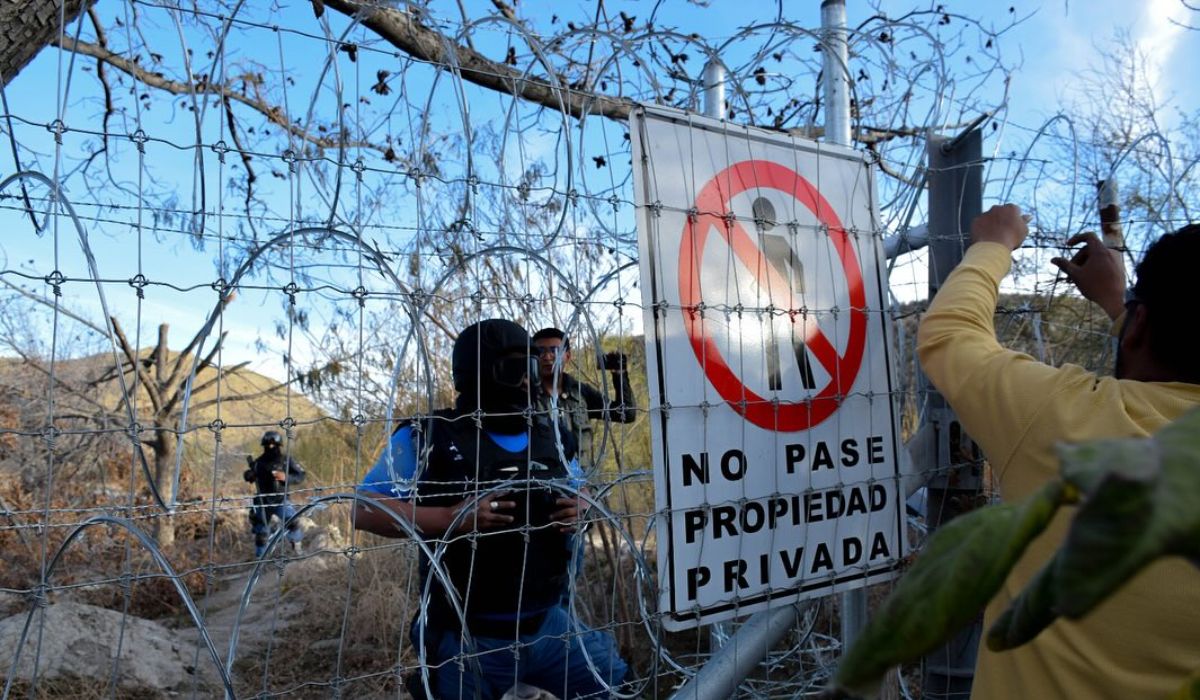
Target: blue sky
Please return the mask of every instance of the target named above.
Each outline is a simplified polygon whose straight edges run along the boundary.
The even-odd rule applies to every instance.
[[[1171,125],[1175,109],[1194,114],[1200,106],[1200,91],[1193,74],[1200,55],[1200,32],[1186,30],[1170,20],[1200,24],[1177,0],[1118,1],[1102,0],[1095,2],[1011,2],[1016,15],[1027,18],[1003,38],[1001,46],[1009,62],[1019,64],[1010,86],[1009,121],[1021,127],[1037,128],[1063,104],[1078,99],[1079,76],[1110,46],[1115,32],[1126,29],[1147,55],[1166,124]],[[120,281],[141,272],[183,287],[202,287],[215,278],[214,246],[198,252],[176,234],[159,243],[149,231],[142,236],[140,263],[136,245],[123,231],[111,231],[99,224],[90,231],[103,277]],[[216,295],[210,291],[178,292],[163,288],[150,289],[140,306],[129,285],[116,282],[107,286],[110,304],[131,330],[141,317],[142,346],[151,344],[156,323],[169,320],[175,329],[174,341],[179,344],[200,324]],[[281,372],[277,354],[286,350],[286,342],[275,338],[273,328],[280,315],[281,299],[279,293],[248,291],[228,309],[224,323],[230,335],[226,362],[252,360],[258,370],[278,376]],[[45,156],[52,154],[53,142],[39,125],[51,121],[55,111],[55,94],[62,89],[59,53],[48,49],[6,88],[12,112],[33,122],[22,133],[42,135],[33,146]],[[62,228],[56,254],[52,235],[39,240],[9,214],[0,213],[7,232],[2,243],[5,270],[25,269],[39,277],[56,267],[72,278],[84,275],[72,232]],[[715,37],[751,20],[743,3],[714,0],[709,9],[679,2],[665,5],[663,19],[684,29]],[[190,157],[153,149],[156,173],[183,173],[178,194],[181,209],[190,206]],[[1008,4],[947,2],[948,9],[1003,24],[1009,20]],[[66,301],[73,308],[99,320],[99,309],[92,288],[76,283]],[[819,25],[818,2],[785,2],[788,19],[812,27]],[[95,95],[94,77],[85,71],[90,62],[80,61],[73,79],[73,96]],[[530,160],[558,149],[553,139],[544,136],[519,145],[524,159]],[[185,134],[190,122],[186,114],[178,114],[160,131]],[[309,61],[304,44],[284,45],[288,61]],[[12,157],[6,142],[0,148],[0,176],[12,173]],[[862,5],[850,2],[849,21],[852,27],[866,16]],[[398,112],[389,127],[401,133],[413,117]],[[308,76],[295,73],[300,82],[292,97],[303,104],[308,98],[303,82]],[[482,100],[470,106],[475,117],[498,109]],[[266,63],[277,47],[243,47],[246,53],[260,52]],[[649,12],[649,3],[615,3],[635,13]],[[919,264],[897,273],[907,279],[923,279]],[[894,14],[913,6],[909,3],[887,2],[883,8]],[[101,1],[102,13],[120,13],[122,4]],[[95,114],[74,103],[67,108],[70,116]],[[528,0],[520,5],[525,13],[539,13],[541,5]],[[456,17],[453,2],[437,6],[444,17]],[[587,16],[595,5],[578,2],[578,15]],[[763,2],[758,20],[771,16],[772,5]],[[220,177],[216,164],[209,159],[207,177]],[[301,203],[312,196],[311,187],[298,190]],[[147,119],[161,119],[161,108],[146,115]],[[220,120],[209,119],[208,129],[218,129]],[[293,347],[292,352],[303,357],[304,347]],[[279,201],[286,196],[286,188],[277,189]],[[43,156],[42,165],[47,168],[54,160]],[[168,25],[150,31],[172,32]],[[321,208],[318,202],[308,205],[308,211]],[[618,131],[604,127],[610,139]]]

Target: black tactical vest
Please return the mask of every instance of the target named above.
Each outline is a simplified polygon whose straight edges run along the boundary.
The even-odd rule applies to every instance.
[[[570,476],[566,465],[560,457],[552,424],[545,416],[535,417],[527,449],[514,453],[503,449],[482,431],[471,416],[458,416],[452,411],[440,411],[433,419],[411,424],[418,461],[417,485],[413,501],[418,506],[449,506],[510,481],[507,500],[517,502],[511,527],[453,536],[442,560],[469,617],[480,615],[520,615],[536,613],[558,603],[565,585],[571,554],[572,535],[547,524],[556,507],[553,501],[565,494],[535,481],[544,480],[564,481]],[[444,625],[456,621],[435,578],[432,588],[431,617]],[[575,457],[575,443],[570,431],[564,427],[558,433],[566,460]],[[422,559],[422,576],[429,574],[429,562]]]
[[[258,494],[254,500],[256,505],[272,506],[281,504],[284,500],[284,488],[282,483],[276,481],[272,472],[276,470],[287,472],[289,467],[289,460],[281,453],[273,456],[265,453],[257,458],[251,467],[254,471],[256,487]]]

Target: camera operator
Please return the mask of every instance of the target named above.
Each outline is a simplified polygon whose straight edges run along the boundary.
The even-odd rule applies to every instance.
[[[570,338],[559,328],[547,327],[534,334],[533,343],[538,359],[538,376],[542,392],[538,399],[539,409],[555,415],[553,409],[568,422],[577,444],[580,463],[586,473],[590,474],[595,466],[600,446],[595,443],[592,420],[609,420],[622,423],[633,423],[637,416],[637,406],[628,375],[628,356],[619,352],[608,352],[601,359],[601,368],[609,373],[613,387],[610,401],[595,387],[578,379],[566,371],[572,359]]]

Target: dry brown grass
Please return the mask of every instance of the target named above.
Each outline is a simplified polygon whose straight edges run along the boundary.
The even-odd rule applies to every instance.
[[[106,699],[123,700],[155,700],[162,697],[161,693],[153,689],[118,686],[111,688],[105,683],[93,678],[63,677],[51,679],[39,679],[35,689],[28,681],[20,680],[14,681],[9,695],[14,698],[53,698],[57,700],[102,700]]]
[[[184,607],[172,580],[164,574],[147,550],[123,528],[98,524],[84,531],[63,553],[49,580],[51,597],[68,597],[79,602],[120,610],[127,609],[131,615],[151,619],[169,618],[183,614]],[[78,484],[64,484],[60,508],[51,512],[48,522],[38,513],[35,524],[27,522],[41,505],[13,479],[0,479],[0,497],[25,515],[13,516],[18,526],[0,529],[0,550],[5,551],[5,566],[0,567],[0,587],[29,592],[39,587],[43,562],[48,563],[77,525],[88,516],[113,510],[103,499]],[[163,552],[176,568],[180,580],[193,596],[203,593],[205,580],[203,569],[197,562],[228,563],[235,551],[229,545],[242,529],[241,519],[228,512],[218,513],[214,521],[210,513],[196,511],[175,516],[178,536],[174,547]],[[141,527],[151,529],[148,521],[133,521]]]
[[[329,698],[337,682],[344,697],[395,697],[403,676],[416,668],[416,656],[409,641],[409,626],[419,602],[419,580],[415,547],[409,542],[362,536],[358,542],[359,554],[326,553],[307,560],[303,566],[289,568],[285,578],[283,598],[304,612],[276,631],[272,649],[241,655],[235,665],[237,680],[243,691],[257,690],[265,686],[275,692],[286,692],[293,697]]]

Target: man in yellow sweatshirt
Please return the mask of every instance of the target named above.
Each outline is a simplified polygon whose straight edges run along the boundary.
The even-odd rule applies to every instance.
[[[972,245],[934,299],[919,328],[918,351],[923,368],[987,456],[1004,500],[1019,500],[1058,475],[1055,443],[1150,435],[1200,402],[1200,356],[1194,348],[1195,329],[1200,323],[1200,298],[1196,294],[1195,267],[1200,261],[1200,225],[1192,225],[1163,237],[1147,250],[1128,301],[1119,260],[1093,233],[1075,237],[1069,244],[1085,244],[1072,260],[1054,260],[1088,299],[1102,307],[1119,331],[1116,377],[1102,377],[1077,366],[1052,367],[998,344],[993,324],[999,282],[1010,270],[1011,254],[1028,236],[1027,219],[1015,205],[1002,205],[978,217],[971,226]],[[1200,667],[1200,570],[1179,557],[1157,561],[1087,616],[1078,621],[1058,620],[1028,645],[999,654],[980,648],[972,697],[985,699],[1032,698],[1162,698],[1178,690],[1190,673]],[[985,629],[1004,611],[1064,540],[1074,508],[1063,510],[1026,552],[986,610]]]

